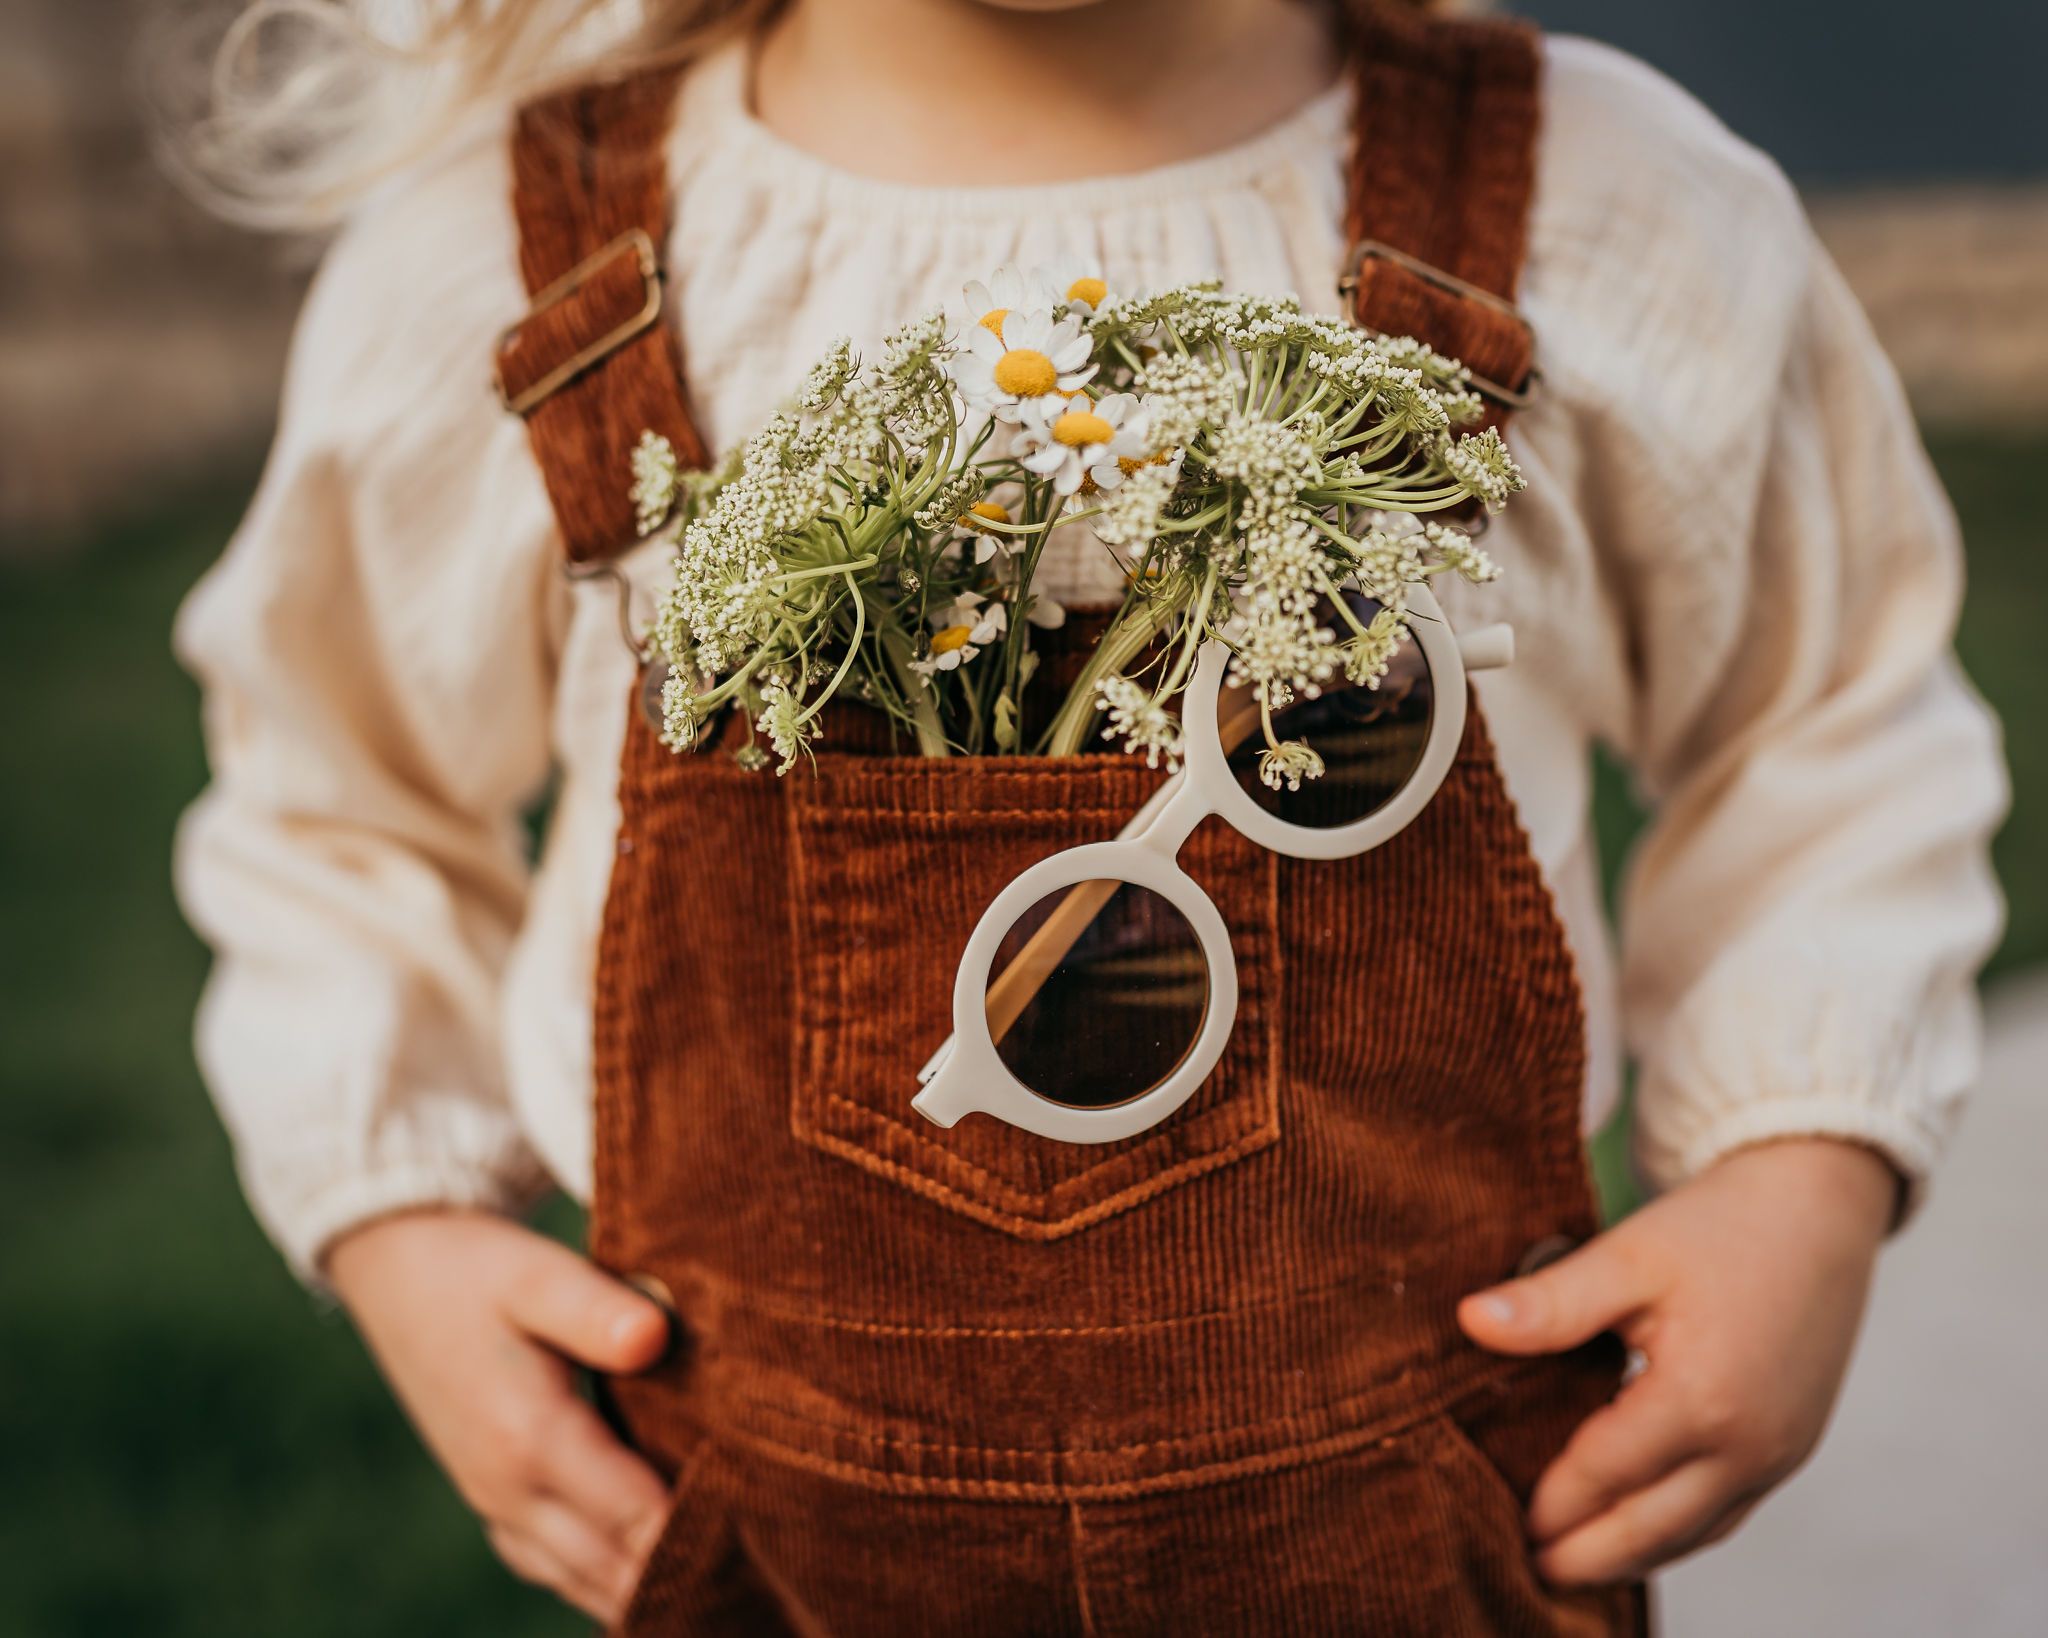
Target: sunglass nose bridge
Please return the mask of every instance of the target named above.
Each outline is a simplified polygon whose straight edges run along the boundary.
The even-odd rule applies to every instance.
[[[1185,778],[1162,789],[1171,793],[1141,833],[1130,838],[1138,845],[1168,860],[1172,860],[1193,831],[1213,808],[1198,778]]]

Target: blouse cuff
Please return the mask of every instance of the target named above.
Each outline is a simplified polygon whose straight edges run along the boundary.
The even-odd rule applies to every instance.
[[[352,1231],[375,1220],[411,1210],[433,1208],[467,1209],[517,1216],[531,1208],[551,1187],[543,1168],[528,1155],[508,1156],[502,1164],[465,1165],[446,1156],[434,1160],[394,1161],[377,1169],[337,1176],[287,1202],[274,1198],[264,1203],[268,1230],[302,1283],[316,1290],[326,1289],[325,1258],[336,1242]]]
[[[1900,1206],[1891,1226],[1894,1233],[1914,1215],[1925,1196],[1928,1182],[1945,1146],[1947,1133],[1918,1111],[1837,1092],[1785,1097],[1761,1097],[1708,1109],[1694,1108],[1637,1121],[1637,1162],[1648,1182],[1662,1191],[1699,1175],[1714,1163],[1739,1149],[1775,1139],[1828,1138],[1858,1143],[1874,1150],[1891,1165],[1904,1184]]]

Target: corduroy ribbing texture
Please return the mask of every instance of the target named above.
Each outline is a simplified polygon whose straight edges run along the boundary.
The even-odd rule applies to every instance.
[[[1278,859],[1209,821],[1183,858],[1224,911],[1247,985],[1229,1055],[1186,1110],[1150,1133],[1102,1149],[1055,1145],[976,1116],[944,1132],[909,1111],[916,1068],[948,1029],[953,966],[982,905],[1019,867],[1060,847],[1110,834],[1156,778],[1123,758],[1006,762],[822,755],[816,775],[751,775],[717,754],[677,759],[636,720],[624,776],[625,814],[600,966],[597,1257],[622,1273],[654,1273],[674,1293],[687,1346],[670,1365],[610,1389],[624,1422],[665,1468],[696,1472],[626,1631],[749,1630],[684,1614],[736,1576],[799,1608],[794,1631],[1617,1632],[1635,1630],[1633,1597],[1552,1598],[1533,1579],[1515,1510],[1538,1464],[1614,1387],[1612,1350],[1512,1367],[1467,1345],[1452,1318],[1459,1296],[1511,1273],[1532,1243],[1594,1230],[1576,1121],[1583,1048],[1571,958],[1476,715],[1449,781],[1415,824],[1380,850],[1333,864]],[[1172,1625],[1178,1596],[1242,1614],[1224,1626]],[[1231,1541],[1230,1605],[1198,1581]],[[1097,1583],[1094,1628],[1066,1608],[1088,1575]],[[1099,1561],[1054,1526],[1067,1516],[1098,1532]],[[704,1530],[733,1532],[723,1557],[705,1555]]]
[[[778,780],[714,752],[674,756],[633,711],[621,779],[622,824],[595,977],[597,1120],[592,1255],[619,1274],[652,1276],[674,1297],[682,1344],[660,1368],[606,1384],[608,1408],[675,1486],[674,1512],[620,1631],[631,1634],[1616,1634],[1640,1630],[1639,1593],[1553,1594],[1531,1570],[1519,1516],[1539,1467],[1615,1386],[1614,1348],[1519,1364],[1480,1353],[1456,1329],[1456,1300],[1513,1272],[1531,1244],[1596,1228],[1577,1126],[1586,1049],[1573,961],[1475,707],[1447,783],[1414,824],[1381,849],[1336,863],[1285,860],[1209,820],[1180,856],[1229,924],[1243,993],[1225,1058],[1188,1105],[1153,1130],[1109,1146],[1062,1146],[977,1115],[943,1131],[911,1111],[918,1067],[949,1030],[955,966],[984,905],[1022,868],[1066,846],[1111,837],[1161,778],[1127,757],[922,759],[894,754],[837,711],[815,765]],[[1534,132],[1533,47],[1520,30],[1430,25],[1367,6],[1352,18],[1368,128],[1354,171],[1353,225],[1507,297],[1514,289]],[[1360,321],[1424,338],[1515,381],[1490,311],[1374,278],[1361,291]],[[534,435],[564,517],[595,515],[630,442],[614,405],[569,398],[581,431]],[[600,243],[620,212],[550,200],[548,191],[639,172],[548,167],[521,161],[521,219],[587,217]],[[1043,684],[1068,675],[1093,629],[1083,620],[1044,642]],[[1509,164],[1458,133],[1498,85],[1526,87],[1485,117]],[[584,384],[648,381],[625,353]]]

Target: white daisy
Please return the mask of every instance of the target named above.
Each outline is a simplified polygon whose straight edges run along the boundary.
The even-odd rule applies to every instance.
[[[1026,610],[1026,619],[1031,626],[1045,630],[1057,630],[1064,626],[1067,618],[1067,609],[1045,592],[1033,592]]]
[[[1029,451],[1022,459],[1026,469],[1053,478],[1054,492],[1068,497],[1089,484],[1098,489],[1115,489],[1129,472],[1150,461],[1149,416],[1135,395],[1118,392],[1091,404],[1083,394],[1061,405],[1033,404],[1021,424],[1020,440]]]
[[[1000,552],[1009,558],[1019,550],[1019,537],[1002,533],[990,528],[990,524],[1010,524],[1013,519],[1009,508],[1001,501],[989,498],[979,501],[956,519],[957,525],[970,533],[959,542],[963,557],[970,554],[977,565],[986,563]]]
[[[1007,610],[1002,603],[989,603],[979,594],[962,591],[948,606],[932,613],[930,620],[933,629],[926,658],[910,662],[912,670],[927,678],[938,672],[955,670],[971,660],[980,649],[1002,637],[1007,630]]]
[[[1064,395],[1079,390],[1096,372],[1097,366],[1089,361],[1092,345],[1077,319],[1056,322],[1044,311],[1013,311],[1003,319],[1001,336],[978,324],[967,332],[965,347],[952,357],[953,375],[969,405],[1011,424],[1021,419],[1021,407],[1049,395]]]
[[[1057,272],[1041,270],[1039,276],[1053,291],[1057,302],[1064,304],[1071,313],[1092,316],[1109,295],[1108,284],[1096,269],[1089,268],[1063,268]]]
[[[973,280],[962,289],[967,311],[974,323],[1001,339],[1008,313],[1019,310],[1049,311],[1059,297],[1042,269],[1026,273],[1013,264],[1006,264],[996,270],[989,281]]]

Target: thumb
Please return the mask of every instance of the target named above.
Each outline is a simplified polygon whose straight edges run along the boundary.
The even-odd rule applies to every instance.
[[[1458,1305],[1458,1324],[1475,1343],[1494,1352],[1516,1355],[1546,1354],[1571,1350],[1618,1326],[1646,1305],[1652,1294],[1636,1263],[1616,1246],[1612,1230],[1538,1272],[1468,1296]]]
[[[505,1314],[514,1326],[568,1358],[599,1371],[621,1373],[639,1372],[657,1363],[669,1348],[672,1321],[669,1312],[650,1297],[605,1273],[582,1256],[542,1236],[534,1235],[523,1265],[506,1285]]]

